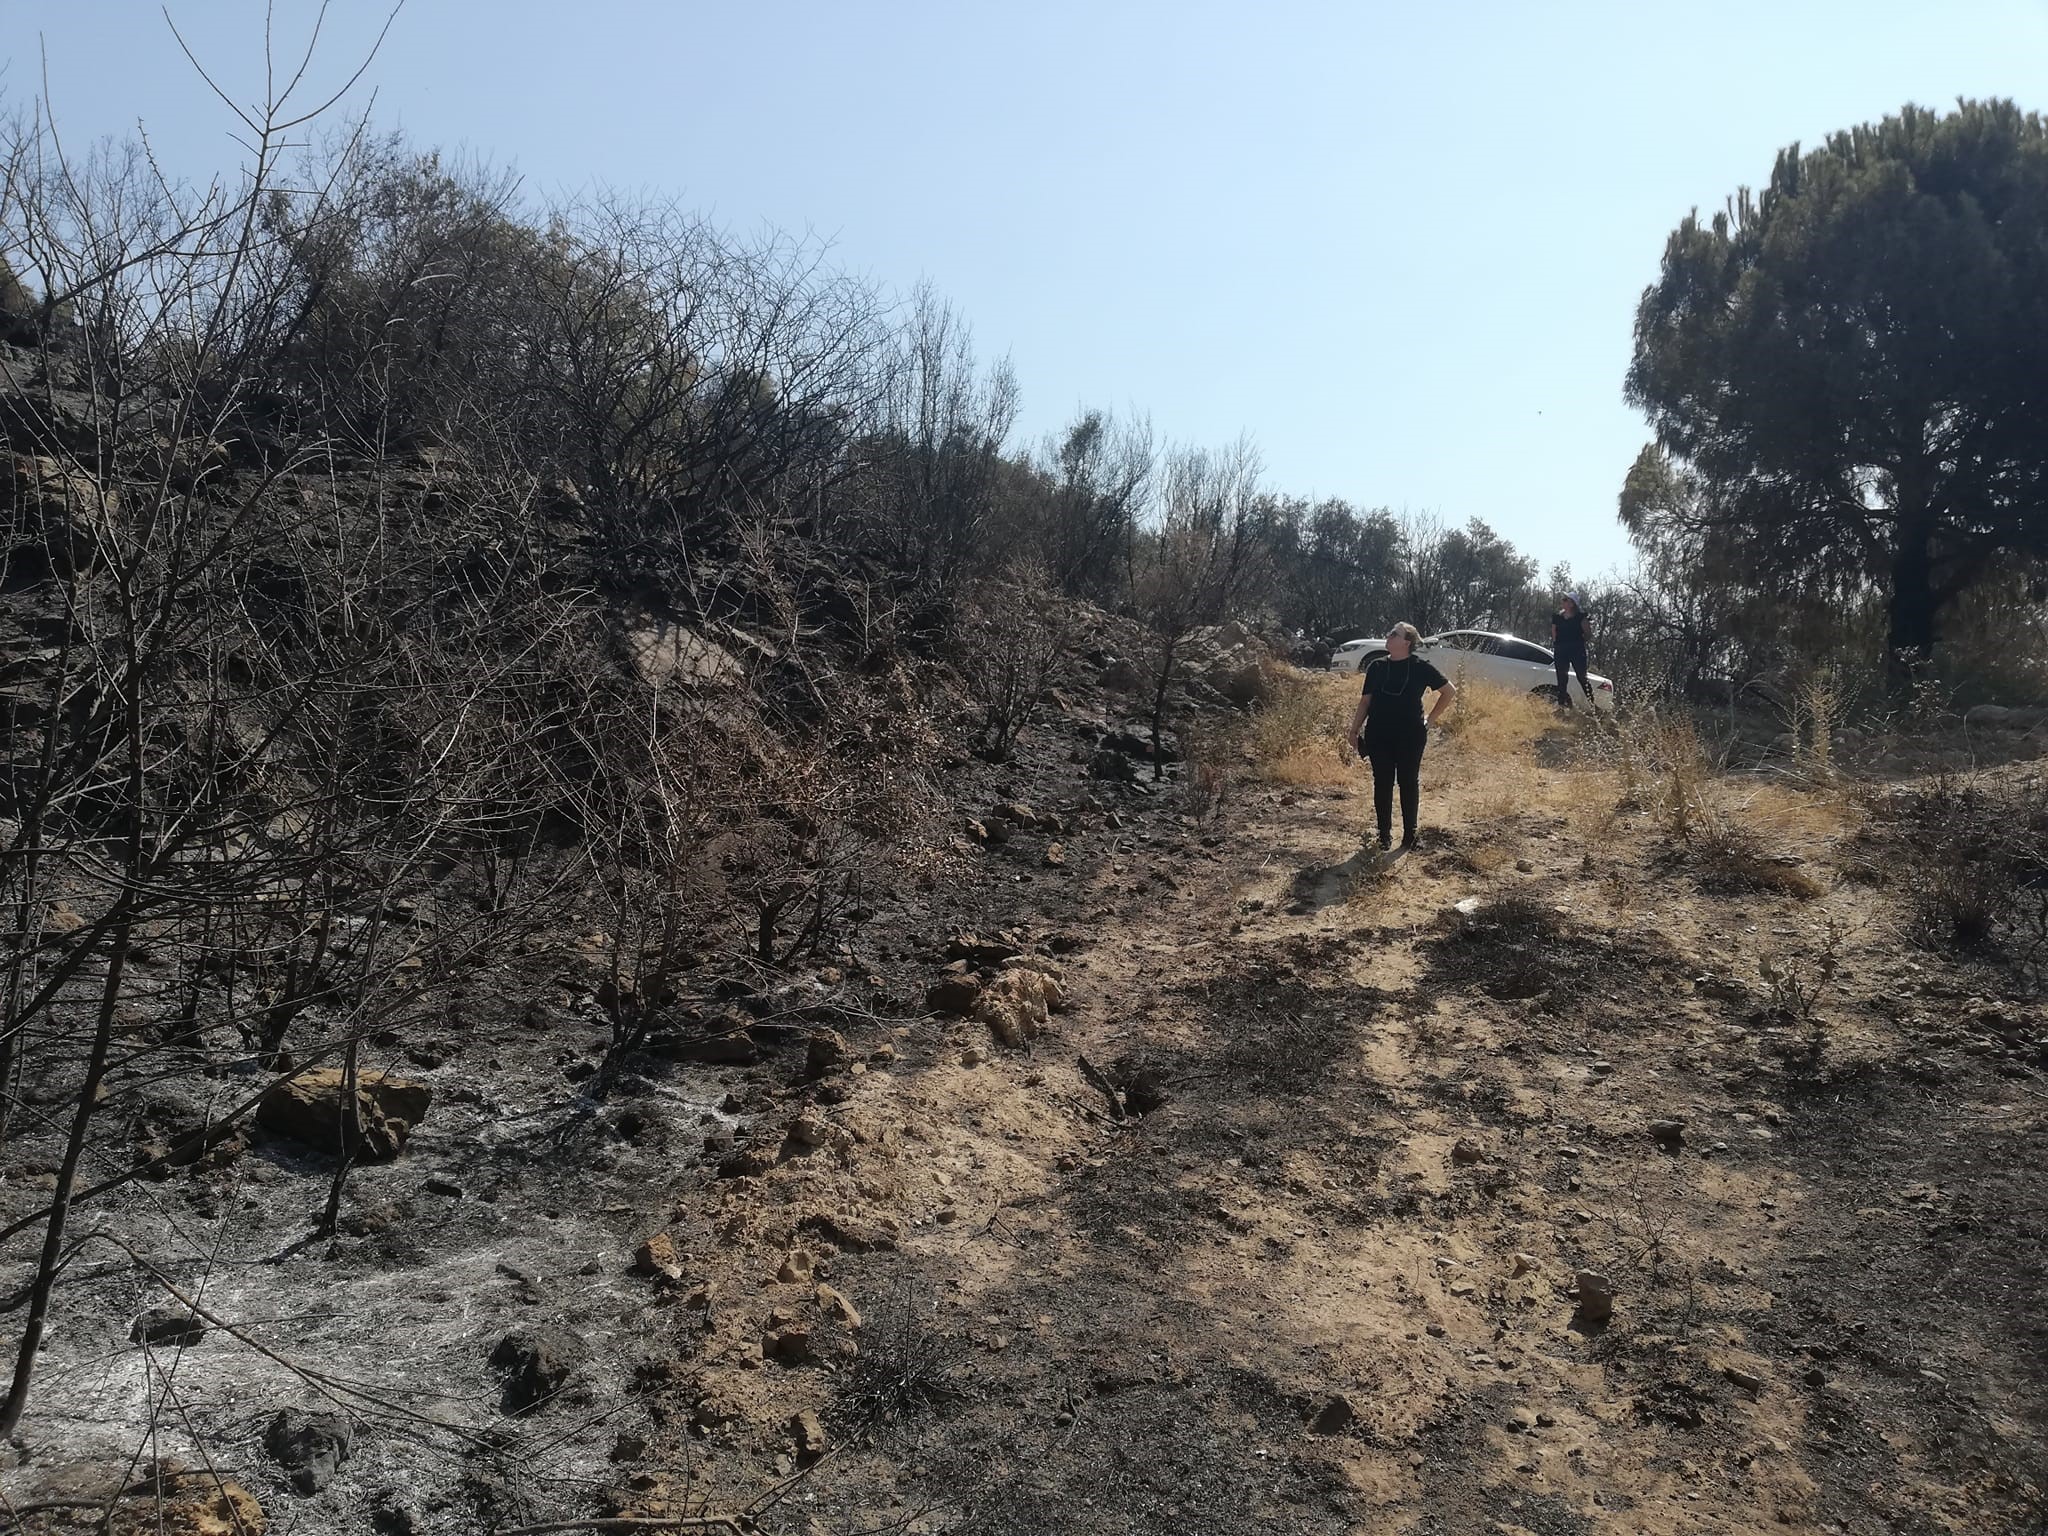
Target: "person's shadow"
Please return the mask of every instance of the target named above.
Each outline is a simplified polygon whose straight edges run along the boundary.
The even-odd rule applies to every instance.
[[[1411,850],[1399,847],[1385,851],[1367,843],[1342,862],[1312,866],[1298,872],[1291,883],[1288,909],[1289,915],[1311,915],[1333,905],[1349,901],[1357,881],[1387,871]]]

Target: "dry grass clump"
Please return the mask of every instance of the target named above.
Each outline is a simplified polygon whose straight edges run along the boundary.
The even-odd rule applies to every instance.
[[[1759,840],[1747,830],[1729,828],[1715,841],[1697,844],[1690,862],[1701,889],[1714,894],[1731,895],[1778,893],[1809,901],[1825,894],[1827,886],[1800,865],[1789,861],[1792,856],[1767,854]]]
[[[1357,774],[1357,753],[1347,731],[1358,694],[1358,679],[1352,674],[1318,674],[1289,669],[1281,675],[1269,700],[1254,713],[1245,730],[1244,747],[1251,759],[1251,773],[1264,783],[1296,787],[1332,787],[1352,782]]]
[[[1691,719],[1681,714],[1650,714],[1638,727],[1620,734],[1628,748],[1619,760],[1625,790],[1620,807],[1651,812],[1666,840],[1668,858],[1689,868],[1704,890],[1723,895],[1778,893],[1808,900],[1823,894],[1825,887],[1804,869],[1798,855],[1769,852],[1759,826],[1744,815],[1756,798],[1735,804]],[[1773,802],[1782,815],[1784,802]]]
[[[1462,846],[1459,851],[1460,861],[1469,872],[1482,877],[1489,877],[1500,874],[1512,867],[1517,856],[1513,848],[1502,841],[1475,842]]]
[[[1443,721],[1446,739],[1461,750],[1480,757],[1510,757],[1526,754],[1539,740],[1558,729],[1557,712],[1551,704],[1533,694],[1476,681],[1460,684],[1455,706]]]

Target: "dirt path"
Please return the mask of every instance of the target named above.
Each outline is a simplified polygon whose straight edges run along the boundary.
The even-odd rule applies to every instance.
[[[859,1100],[872,1125],[901,1114],[913,1147],[871,1191],[905,1214],[900,1251],[831,1258],[832,1284],[864,1299],[861,1351],[817,1399],[828,1420],[869,1426],[805,1484],[822,1529],[961,1528],[1007,1532],[2037,1530],[2043,1477],[2042,1084],[1966,1064],[1948,1075],[1924,1061],[1925,1007],[1965,1013],[1996,978],[1936,973],[1896,951],[1867,887],[1715,897],[1654,864],[1655,834],[1609,813],[1611,781],[1453,749],[1431,760],[1425,848],[1381,873],[1359,859],[1356,790],[1253,791],[1230,810],[1220,852],[1162,863],[1115,844],[1091,875],[1106,917],[1069,969],[1076,1007],[1032,1055],[983,1055],[978,1027],[956,1030],[937,1062]],[[1751,989],[1761,948],[1810,951],[1821,907],[1850,927],[1825,1064],[1793,1073],[1782,1058],[1799,1034],[1758,1020]],[[1846,815],[1757,798],[1744,811],[1775,830],[1777,856],[1821,871],[1842,839]],[[1127,1088],[1139,1114],[1112,1124],[1079,1056]],[[1611,1282],[1612,1320],[1576,1305],[1581,1269]]]

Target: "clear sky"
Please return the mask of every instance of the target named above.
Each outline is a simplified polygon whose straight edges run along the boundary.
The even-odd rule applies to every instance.
[[[1916,103],[1995,94],[2048,110],[2048,0],[1723,0],[1719,3],[1292,3],[1288,0],[887,0],[408,0],[353,102],[427,146],[462,147],[518,169],[537,193],[596,184],[669,192],[737,227],[766,223],[830,238],[841,264],[903,289],[927,277],[972,320],[983,354],[1010,354],[1024,391],[1023,438],[1049,432],[1083,403],[1138,408],[1169,438],[1215,442],[1251,433],[1275,489],[1487,519],[1532,555],[1597,573],[1627,559],[1614,497],[1646,430],[1620,400],[1634,306],[1679,218],[1766,178],[1776,149]],[[229,118],[180,57],[157,4],[133,0],[0,0],[5,97],[17,104],[38,89],[42,46],[59,123],[76,140],[148,127],[166,164],[193,175],[230,162]],[[261,94],[262,0],[169,0],[194,50],[239,99]],[[315,80],[330,89],[353,71],[388,9],[380,0],[335,0]],[[316,6],[276,0],[280,52],[302,45]]]

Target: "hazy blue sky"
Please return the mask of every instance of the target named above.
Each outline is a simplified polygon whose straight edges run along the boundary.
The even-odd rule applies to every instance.
[[[594,183],[669,191],[737,226],[766,222],[831,238],[841,263],[903,289],[928,277],[971,318],[984,354],[1010,353],[1023,387],[1025,436],[1049,432],[1084,402],[1137,407],[1168,437],[1216,442],[1251,432],[1275,488],[1485,518],[1531,553],[1596,572],[1626,559],[1614,494],[1646,432],[1620,399],[1634,305],[1679,217],[1766,177],[1776,148],[1917,103],[1996,94],[2048,110],[2048,0],[1794,0],[1624,4],[1068,3],[409,0],[356,98],[423,144],[465,147],[517,168],[538,192]],[[228,118],[181,59],[156,4],[132,0],[0,0],[6,95],[16,102],[37,90],[41,36],[60,127],[82,139],[147,125],[169,165],[196,174],[229,161]],[[242,99],[261,91],[261,0],[170,0],[201,59]],[[352,70],[387,9],[373,0],[336,0],[317,78],[330,88]],[[278,0],[277,36],[294,49],[305,39],[314,5]]]

